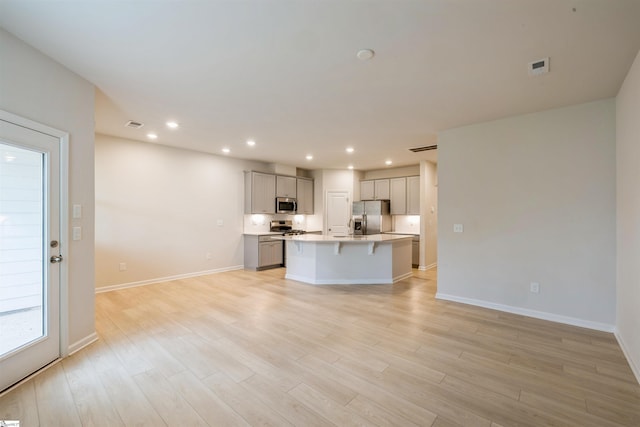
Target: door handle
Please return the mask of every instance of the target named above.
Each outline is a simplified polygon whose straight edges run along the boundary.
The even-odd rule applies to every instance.
[[[53,255],[52,257],[51,255],[50,262],[54,264],[56,263],[59,263],[63,261],[63,259],[62,255]]]

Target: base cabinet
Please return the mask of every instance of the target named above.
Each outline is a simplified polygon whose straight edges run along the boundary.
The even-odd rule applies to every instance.
[[[272,240],[270,235],[245,235],[244,242],[244,268],[248,270],[259,270],[280,267],[283,265],[283,240]]]
[[[415,236],[412,242],[412,266],[414,267],[418,267],[419,265],[419,259],[420,245],[419,238],[416,239]]]

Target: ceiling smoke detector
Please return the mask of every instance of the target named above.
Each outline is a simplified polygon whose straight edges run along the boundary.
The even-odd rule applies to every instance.
[[[358,51],[356,55],[359,60],[365,61],[369,60],[373,58],[375,54],[374,50],[370,49],[363,49]]]
[[[127,127],[135,129],[139,129],[145,125],[142,123],[136,122],[131,120],[125,123],[125,127]]]
[[[543,74],[549,73],[549,57],[541,59],[532,62],[528,64],[528,72],[530,76],[537,76]]]

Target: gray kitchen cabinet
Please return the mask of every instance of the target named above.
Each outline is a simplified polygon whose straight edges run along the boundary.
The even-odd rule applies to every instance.
[[[244,268],[250,270],[258,270],[279,267],[283,264],[283,240],[272,240],[271,235],[245,235],[244,242]]]
[[[297,181],[296,177],[282,176],[276,176],[276,197],[296,198],[297,190]]]
[[[412,266],[414,267],[418,267],[419,265],[420,239],[419,236],[415,236],[412,241]]]
[[[407,212],[405,212],[409,215],[420,215],[420,176],[411,176],[406,178],[407,182],[407,203],[406,201]]]
[[[407,203],[406,205],[407,197],[407,193],[406,178],[403,177],[399,178],[393,178],[389,180],[390,184],[390,214],[395,215],[402,215],[406,214],[407,208]]]
[[[251,171],[245,173],[245,213],[250,214],[275,214],[276,182],[276,175],[268,174]]]
[[[390,199],[390,186],[389,179],[377,179],[375,180],[364,180],[360,182],[360,200],[375,200]]]
[[[363,200],[374,200],[375,198],[375,185],[373,180],[364,180],[360,182],[360,199]]]
[[[272,241],[268,242],[259,242],[259,261],[258,268],[265,268],[279,266],[283,265],[283,241]]]
[[[379,200],[381,199],[385,200],[390,199],[390,183],[389,179],[378,179],[374,181],[375,191],[375,199]]]
[[[306,214],[310,215],[314,214],[314,185],[313,180],[309,179],[301,178],[297,178],[297,214]]]

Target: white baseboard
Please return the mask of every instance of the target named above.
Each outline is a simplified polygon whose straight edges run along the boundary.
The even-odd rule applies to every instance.
[[[115,285],[113,285],[96,288],[95,293],[101,293],[122,289],[135,287],[148,285],[170,281],[213,274],[230,271],[244,269],[243,265],[238,266],[234,266],[211,270],[177,275],[146,280]]]
[[[98,340],[98,336],[95,332],[82,339],[77,341],[69,346],[68,345],[66,357],[70,356],[85,347],[89,345]]]
[[[420,271],[426,271],[431,269],[437,267],[437,263],[433,263],[426,266],[419,266],[418,269]]]
[[[482,307],[529,317],[581,327],[594,330],[613,333],[615,329],[614,325],[590,321],[582,319],[559,315],[551,313],[494,303],[486,301],[456,296],[454,295],[444,294],[437,292],[436,299],[446,300],[456,302]]]
[[[619,334],[617,328],[614,332],[615,337],[621,348],[628,362],[631,369],[635,376],[639,384],[640,382],[640,366],[636,365],[633,359],[627,346],[622,338]]]

